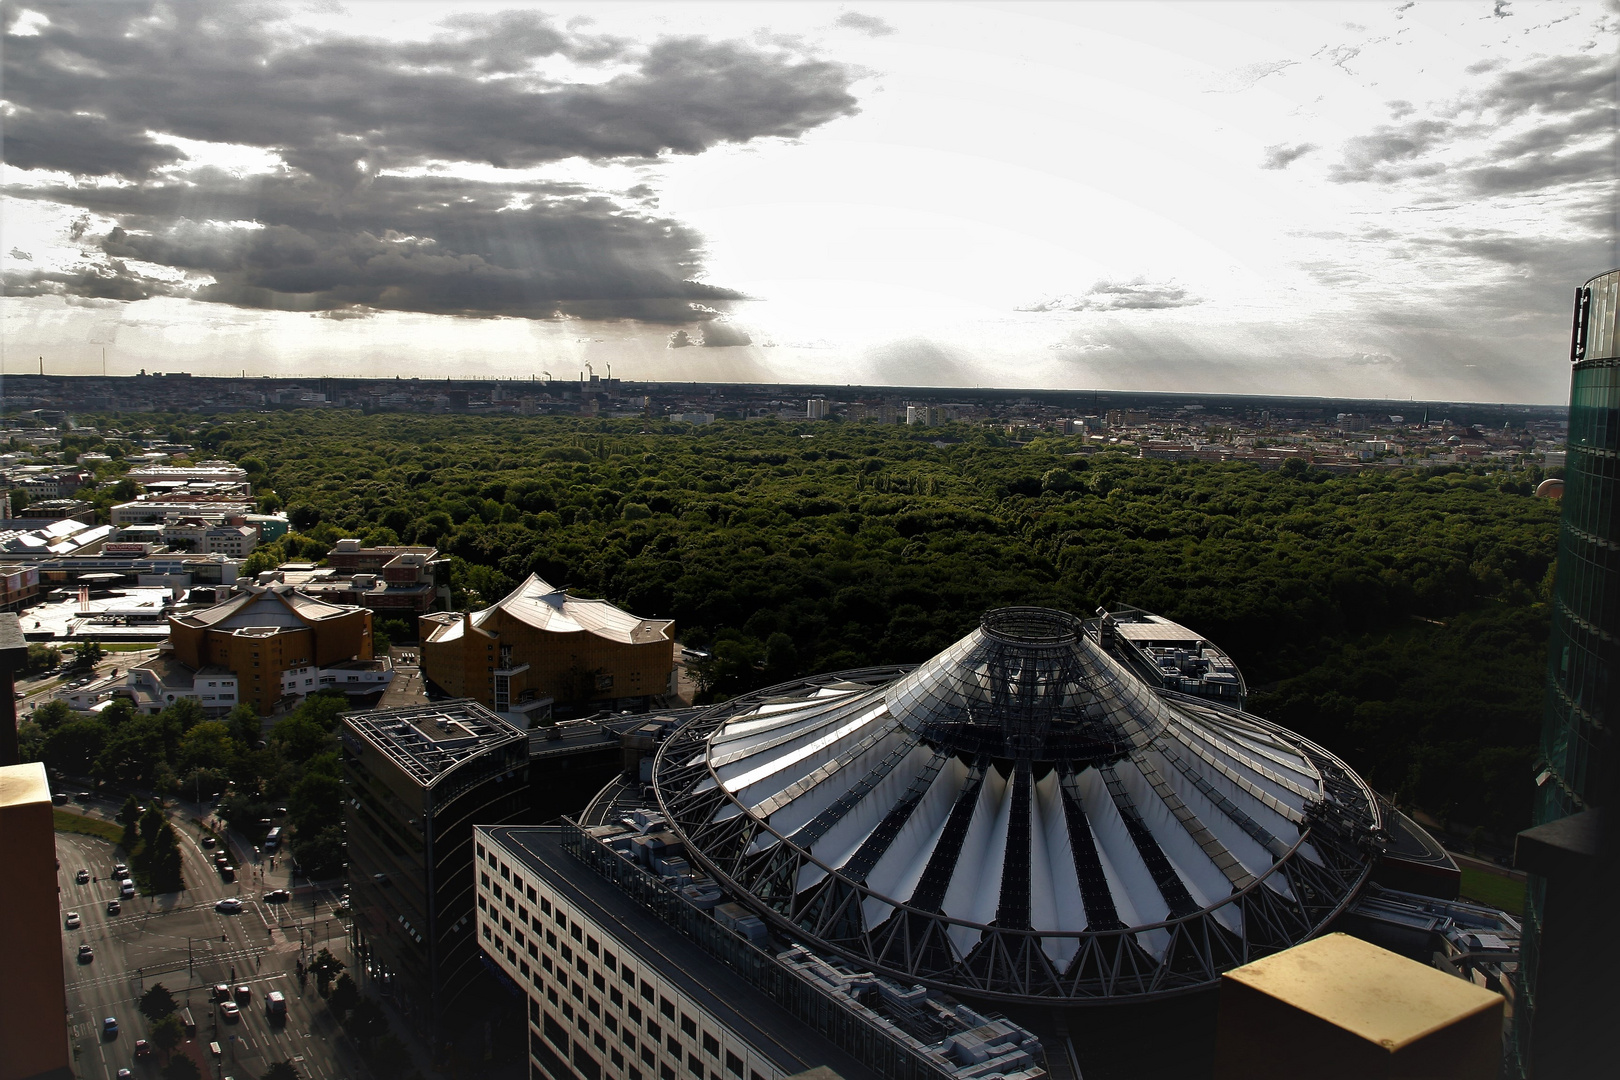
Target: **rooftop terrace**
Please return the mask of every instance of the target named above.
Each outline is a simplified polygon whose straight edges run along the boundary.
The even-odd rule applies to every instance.
[[[527,742],[527,735],[475,701],[461,699],[424,705],[349,714],[343,720],[357,736],[364,739],[425,787],[433,785],[444,774],[492,748],[514,742]]]

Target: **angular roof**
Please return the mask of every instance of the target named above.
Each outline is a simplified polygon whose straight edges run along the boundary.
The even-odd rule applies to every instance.
[[[483,629],[497,612],[503,612],[530,626],[552,633],[588,633],[622,644],[644,644],[672,640],[673,620],[652,620],[642,619],[605,601],[574,597],[546,582],[535,573],[500,601],[471,615],[470,621],[475,628]],[[456,639],[462,633],[463,620],[447,621],[431,634],[430,641],[441,642]]]
[[[224,631],[252,628],[278,628],[295,629],[364,610],[355,606],[334,604],[316,599],[285,585],[260,588],[249,586],[246,591],[202,611],[172,617],[174,621],[183,625]]]
[[[717,707],[670,738],[657,759],[654,780],[661,806],[697,860],[765,915],[859,963],[959,991],[1024,1001],[1149,996],[1213,984],[1221,970],[1307,939],[1347,904],[1371,867],[1363,842],[1381,822],[1371,790],[1324,750],[1264,720],[1229,707],[1149,687],[1070,614],[1042,609],[1002,609],[945,652],[899,678],[856,672],[777,688]]]

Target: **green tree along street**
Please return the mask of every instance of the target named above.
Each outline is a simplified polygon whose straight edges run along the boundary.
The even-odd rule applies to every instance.
[[[155,983],[139,998],[139,1009],[148,1020],[155,1022],[174,1013],[178,1006],[177,1001],[169,990],[161,983]]]
[[[202,1080],[201,1070],[191,1058],[184,1056],[172,1057],[163,1067],[162,1072],[163,1080]]]
[[[1245,463],[1168,463],[1091,450],[1079,438],[1041,437],[1020,444],[986,428],[727,420],[704,426],[571,418],[386,415],[304,410],[206,422],[187,438],[211,454],[247,463],[257,497],[285,505],[295,530],[250,556],[248,574],[290,559],[321,560],[338,538],[436,545],[446,556],[454,606],[484,606],[533,572],[583,595],[603,596],[641,615],[675,618],[683,642],[712,654],[695,669],[703,699],[715,700],[800,674],[929,657],[972,627],[986,608],[1044,603],[1086,615],[1098,606],[1133,604],[1183,622],[1229,650],[1252,686],[1251,708],[1333,748],[1381,790],[1454,821],[1509,832],[1527,823],[1558,507],[1528,494],[1541,473],[1458,465],[1335,476],[1299,465],[1269,473]],[[172,759],[177,778],[191,766],[238,780],[239,820],[291,796],[308,773],[324,774],[334,716],[305,714],[310,723],[277,722],[263,750],[237,736],[233,760]],[[59,758],[84,757],[96,734],[64,722],[37,737]],[[139,729],[103,744],[107,770],[137,771],[135,750],[158,745]]]

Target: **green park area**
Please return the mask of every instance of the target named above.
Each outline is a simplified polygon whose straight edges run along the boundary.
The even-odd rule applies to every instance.
[[[1249,709],[1323,744],[1398,803],[1507,837],[1529,822],[1558,507],[1531,494],[1540,469],[1461,464],[1337,475],[1294,461],[1272,472],[1248,463],[1161,463],[1065,436],[1012,437],[991,427],[955,424],[925,429],[848,422],[724,421],[698,426],[647,419],[382,415],[305,410],[219,417],[143,415],[138,422],[245,467],[262,510],[286,510],[294,530],[248,557],[247,575],[293,560],[320,562],[338,539],[434,545],[449,559],[442,575],[456,609],[487,606],[534,572],[583,596],[605,597],[641,616],[674,618],[681,642],[710,654],[693,666],[701,701],[714,701],[808,673],[926,659],[962,635],[991,607],[1040,603],[1088,615],[1100,605],[1142,607],[1186,624],[1230,652],[1250,683]],[[175,789],[231,786],[229,810],[246,822],[270,805],[306,808],[306,823],[339,819],[333,704],[278,720],[260,748],[256,717],[102,717],[24,733],[48,759]],[[414,640],[415,627],[400,619],[379,621],[378,643]],[[294,829],[302,859],[322,859],[318,829]],[[110,491],[122,463],[102,463]]]

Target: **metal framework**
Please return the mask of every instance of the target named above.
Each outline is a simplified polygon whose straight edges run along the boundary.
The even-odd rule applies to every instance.
[[[1355,897],[1379,851],[1381,820],[1373,792],[1331,753],[1275,725],[1219,703],[1150,689],[1103,650],[1075,617],[1047,609],[1005,609],[987,614],[980,628],[922,667],[867,668],[783,684],[715,707],[670,736],[656,759],[653,782],[661,808],[697,863],[785,933],[898,979],[1005,1001],[1082,1003],[1158,997],[1209,987],[1223,971],[1308,939]],[[1031,790],[1056,774],[1056,795],[1086,920],[1083,929],[1035,929],[1031,914]],[[993,920],[968,920],[946,914],[946,892],[991,776],[1006,795],[1005,840]],[[867,881],[948,766],[963,775],[914,886],[903,896],[886,895]],[[1087,817],[1082,787],[1112,806],[1168,915],[1128,926],[1114,902],[1120,885]],[[910,775],[846,858],[823,859],[811,850],[886,781],[891,792]],[[1188,847],[1174,859],[1161,842],[1168,826],[1165,811],[1220,872],[1226,894],[1198,901],[1186,870]],[[794,781],[761,799],[747,793],[737,771],[768,755],[806,754],[818,750]],[[829,788],[807,819],[772,822],[820,784]],[[1222,739],[1243,740],[1254,758],[1237,769],[1218,752]],[[773,716],[802,717],[801,728],[773,737]],[[807,744],[802,727],[851,735]],[[1246,845],[1248,867],[1218,838],[1217,831]],[[1297,833],[1278,836],[1276,822],[1286,819]],[[1148,784],[1125,782],[1127,770]]]

